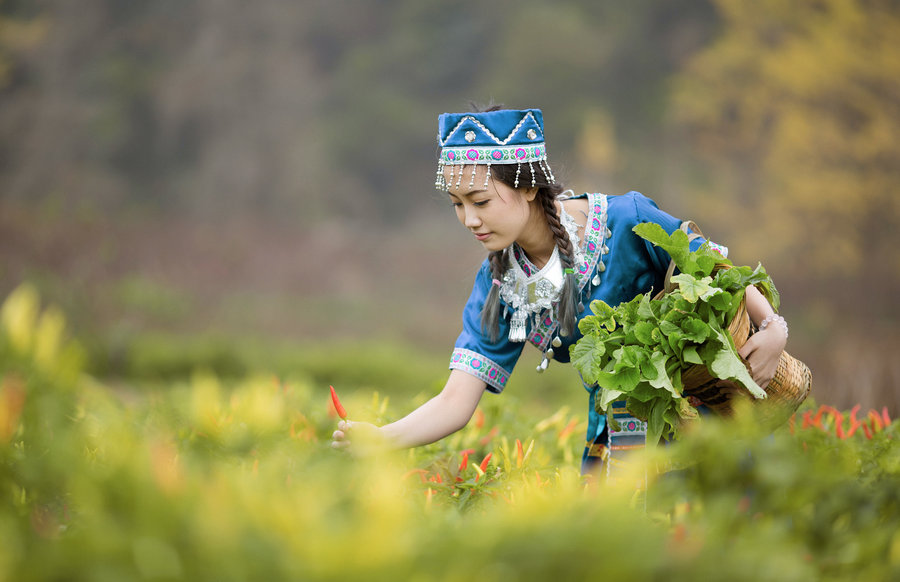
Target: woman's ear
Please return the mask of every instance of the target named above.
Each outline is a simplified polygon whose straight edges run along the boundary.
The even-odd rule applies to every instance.
[[[527,202],[531,202],[535,200],[538,191],[538,187],[531,187],[523,190],[523,195]]]

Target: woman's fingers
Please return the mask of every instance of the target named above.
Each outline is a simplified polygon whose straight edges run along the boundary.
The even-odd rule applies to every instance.
[[[338,424],[338,429],[333,432],[331,447],[337,449],[347,448],[351,443],[347,439],[349,430],[351,429],[351,421],[340,420]]]

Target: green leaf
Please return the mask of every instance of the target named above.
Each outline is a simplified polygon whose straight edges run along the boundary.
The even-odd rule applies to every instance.
[[[614,309],[602,300],[597,299],[590,302],[590,308],[593,314],[600,319],[607,319],[613,315]]]
[[[698,365],[703,365],[704,363],[699,354],[696,346],[686,346],[682,351],[682,358],[685,363],[697,364]]]
[[[589,385],[597,384],[597,377],[602,367],[601,362],[602,357],[605,353],[606,348],[605,344],[594,337],[590,335],[584,335],[570,350],[570,356],[572,364],[581,374],[584,381]]]
[[[728,313],[730,313],[734,307],[736,307],[735,303],[739,303],[740,297],[735,301],[736,296],[731,293],[723,291],[709,299],[709,303],[714,309]],[[743,296],[743,292],[741,292],[741,297]]]
[[[699,418],[699,412],[695,407],[691,406],[687,399],[683,398],[677,398],[675,402],[678,415],[681,419],[692,420]]]
[[[594,300],[591,304],[591,308],[599,323],[608,330],[611,331],[616,328],[615,317],[616,311],[602,300]]]
[[[640,370],[643,378],[647,380],[654,380],[658,377],[659,373],[658,369],[653,362],[651,358],[645,358],[641,363]]]
[[[718,378],[735,381],[744,387],[756,398],[761,399],[766,397],[765,391],[757,385],[750,375],[746,366],[737,353],[732,340],[720,329],[712,328],[718,339],[715,344],[710,344],[708,349],[703,349],[701,353],[711,373]]]
[[[675,334],[680,335],[682,334],[681,327],[669,321],[665,320],[660,322],[659,329],[665,336],[669,336]]]
[[[653,320],[657,318],[651,306],[651,298],[649,293],[641,296],[641,299],[637,307],[636,312],[637,317],[646,320]]]
[[[652,402],[639,400],[631,396],[626,398],[626,408],[633,416],[641,420],[647,421],[649,418],[652,406]]]
[[[637,341],[646,346],[654,346],[657,342],[653,336],[653,332],[656,328],[655,324],[645,321],[639,321],[634,326],[634,334]]]
[[[615,390],[605,389],[601,389],[600,397],[597,401],[599,406],[600,406],[601,410],[607,410],[610,404],[615,401],[619,399],[623,394],[623,392]]]
[[[722,259],[719,257],[714,257],[709,255],[697,254],[696,261],[698,274],[704,276],[708,276],[712,273],[716,266],[716,264]]]
[[[685,338],[695,343],[700,343],[704,341],[709,337],[710,331],[710,326],[700,319],[695,317],[690,318],[685,318],[681,323],[680,329],[682,330]]]
[[[618,389],[624,392],[632,392],[639,383],[641,378],[639,370],[636,368],[625,368],[615,374],[618,384]]]
[[[687,234],[679,229],[675,231],[670,236],[660,225],[653,223],[641,223],[631,229],[638,235],[666,251],[671,257],[678,269],[685,273],[691,273],[696,269],[696,264],[691,256]]]
[[[712,286],[713,280],[709,275],[700,279],[688,274],[683,273],[671,277],[672,281],[677,283],[684,299],[691,303],[695,303],[699,300],[705,300],[714,295],[721,292],[721,289]]]
[[[646,378],[653,387],[664,389],[674,396],[678,396],[666,370],[666,365],[667,359],[666,355],[660,352],[655,352],[650,358],[650,363],[656,372],[656,378]]]
[[[668,401],[661,399],[657,399],[652,403],[647,425],[646,443],[649,448],[655,447],[659,442],[665,428],[665,413],[668,406]]]
[[[643,381],[638,383],[635,387],[628,395],[639,401],[646,402],[651,402],[661,397],[663,394],[660,390],[646,381]]]

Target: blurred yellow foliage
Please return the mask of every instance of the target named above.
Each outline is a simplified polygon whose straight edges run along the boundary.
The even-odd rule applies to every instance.
[[[852,277],[862,275],[895,285],[900,267],[900,248],[894,241],[900,221],[900,173],[900,14],[892,1],[818,0],[743,2],[736,0],[715,1],[724,21],[720,37],[692,59],[676,84],[674,106],[677,119],[689,129],[692,140],[713,164],[718,180],[712,185],[715,208],[699,209],[707,221],[731,215],[733,222],[752,225],[735,234],[732,244],[750,256],[765,257],[766,264],[779,268],[793,267],[814,276]]]
[[[753,419],[703,423],[683,443],[646,450],[617,468],[611,480],[582,478],[573,458],[585,426],[565,407],[536,422],[495,401],[484,403],[472,423],[441,442],[411,451],[345,455],[327,446],[336,419],[330,416],[328,388],[258,376],[227,383],[206,372],[125,400],[96,380],[73,373],[65,344],[57,350],[41,349],[40,334],[58,338],[61,324],[52,310],[39,311],[36,295],[17,291],[4,303],[0,342],[0,486],[7,502],[0,504],[0,580],[80,579],[301,580],[449,580],[502,577],[520,580],[585,579],[598,573],[639,579],[695,580],[712,578],[797,580],[840,579],[847,567],[869,579],[885,579],[897,570],[896,443],[896,422],[869,436],[837,440],[832,431],[806,430],[795,422],[803,447],[785,431],[767,439]],[[350,394],[352,405],[362,417],[395,416],[384,399],[374,394],[369,410]],[[292,438],[291,428],[302,422],[304,438]],[[836,565],[830,557],[840,548],[842,561]],[[746,563],[760,564],[747,578]]]

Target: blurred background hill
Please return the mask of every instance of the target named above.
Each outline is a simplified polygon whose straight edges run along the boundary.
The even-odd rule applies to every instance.
[[[709,237],[728,245],[735,263],[764,263],[782,292],[783,313],[792,326],[789,350],[812,366],[815,399],[844,407],[857,403],[900,411],[900,372],[897,298],[900,286],[900,4],[886,0],[703,1],[699,0],[438,2],[431,0],[239,2],[235,0],[0,0],[0,294],[28,279],[62,307],[86,345],[94,373],[121,378],[204,364],[225,372],[256,366],[290,367],[298,356],[309,366],[335,355],[333,367],[352,367],[361,354],[376,360],[387,345],[403,358],[435,364],[435,378],[441,378],[482,250],[458,225],[434,186],[436,115],[466,109],[471,102],[543,108],[553,169],[576,191],[644,192],[672,214],[697,221]]]

